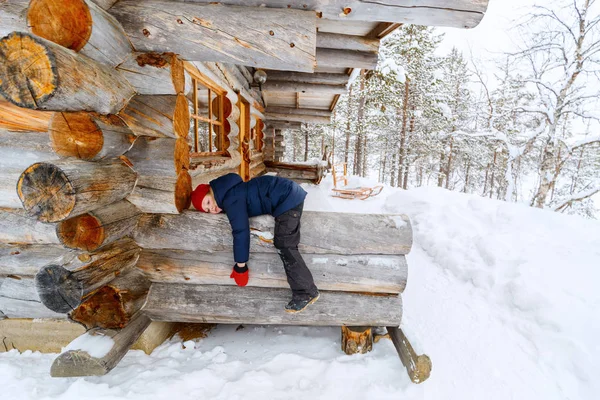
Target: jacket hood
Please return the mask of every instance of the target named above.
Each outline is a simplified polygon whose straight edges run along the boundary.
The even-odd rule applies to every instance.
[[[218,206],[223,209],[224,200],[225,196],[230,189],[243,182],[242,178],[238,175],[234,173],[230,173],[210,181],[210,185],[213,190],[214,196]]]

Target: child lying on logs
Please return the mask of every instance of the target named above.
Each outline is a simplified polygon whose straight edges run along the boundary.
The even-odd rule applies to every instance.
[[[285,307],[285,311],[292,313],[300,312],[319,298],[319,292],[314,283],[313,277],[298,250],[300,239],[300,222],[305,198],[307,194],[297,183],[284,178],[272,176],[261,176],[244,183],[239,175],[231,173],[213,180],[208,184],[201,184],[192,193],[192,203],[195,209],[203,212],[215,214],[225,212],[232,227],[234,255],[235,262],[231,276],[238,286],[246,286],[249,278],[248,266],[250,239],[249,217],[267,214],[275,216],[274,244],[282,261],[289,285],[292,291],[292,299]]]

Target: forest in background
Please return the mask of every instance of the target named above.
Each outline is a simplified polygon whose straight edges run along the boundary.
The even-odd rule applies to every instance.
[[[495,55],[491,60],[478,60],[455,49],[443,57],[435,53],[444,37],[433,28],[411,25],[402,26],[382,43],[378,69],[359,74],[338,102],[330,125],[303,125],[301,131],[289,131],[285,136],[286,161],[304,161],[322,157],[325,147],[333,153],[334,163],[346,162],[350,173],[402,188],[436,185],[447,189],[595,218],[599,215],[593,198],[600,192],[600,30],[599,4],[594,0],[565,1],[561,0],[546,6],[534,6],[527,18],[514,26],[523,40],[516,52]]]

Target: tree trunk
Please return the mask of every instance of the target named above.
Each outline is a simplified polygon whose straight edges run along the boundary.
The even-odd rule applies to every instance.
[[[134,267],[139,257],[140,249],[132,239],[125,238],[111,244],[94,253],[84,253],[74,257],[69,257],[61,262],[45,266],[36,274],[35,281],[37,291],[43,304],[51,310],[60,313],[67,313],[78,307],[87,295],[107,284],[122,273]]]
[[[189,103],[184,94],[177,95],[166,95],[162,96],[142,95],[136,96],[131,100],[127,106],[119,115],[135,135],[142,136],[164,137],[179,138],[187,138],[189,133],[190,124]]]
[[[132,132],[118,116],[114,115],[103,116],[95,113],[79,112],[63,112],[54,114],[50,122],[49,131],[53,150],[61,157],[74,157],[88,161],[99,161],[120,156],[129,150],[136,138]]]
[[[363,146],[362,142],[364,131],[363,125],[364,113],[365,101],[364,84],[365,82],[364,71],[362,69],[360,79],[360,95],[358,103],[357,116],[357,125],[356,140],[354,162],[354,174],[362,177],[362,154]]]
[[[50,373],[52,377],[100,376],[109,373],[125,355],[150,324],[151,320],[145,314],[139,313],[132,318],[130,322],[125,328],[118,330],[111,330],[100,328],[95,328],[87,332],[69,344],[66,351],[57,357],[52,365]],[[100,336],[106,338],[112,342],[112,346],[108,353],[102,357],[94,357],[95,349],[89,347],[90,340],[89,336]]]
[[[25,170],[19,179],[17,186],[17,191],[25,209],[29,214],[36,217],[40,222],[56,222],[82,214],[115,202],[122,199],[131,193],[136,183],[136,173],[120,160],[104,163],[91,163],[74,159],[64,160],[34,164]]]
[[[309,133],[307,129],[305,132],[305,143],[304,160],[305,162],[308,161],[309,140]]]
[[[261,68],[310,72],[314,72],[315,60],[316,22],[315,13],[290,9],[279,9],[259,7],[240,7],[212,4],[188,3],[152,0],[142,2],[126,0],[121,0],[109,10],[121,23],[134,46],[139,51],[174,52],[186,60],[219,62],[239,65],[243,59],[243,65]],[[256,29],[257,21],[260,21],[260,30]]]
[[[448,159],[446,167],[446,174],[445,172],[446,177],[446,181],[445,188],[448,189],[450,188],[450,178],[451,174],[452,162],[453,147],[454,137],[452,136],[450,137],[449,150]]]
[[[117,70],[122,74],[135,89],[138,95],[173,95],[182,94],[186,95],[192,91],[192,80],[189,74],[184,71],[183,62],[172,53],[159,53],[152,52],[148,53],[133,53],[121,64],[117,66]]]
[[[316,285],[322,290],[356,292],[398,294],[404,291],[408,270],[405,257],[401,255],[369,255],[303,254],[303,258],[314,276]],[[193,284],[200,285],[235,285],[230,277],[233,254],[229,252],[217,252],[209,253],[198,251],[162,250],[143,250],[137,265],[152,282]],[[287,278],[281,266],[281,260],[276,253],[252,253],[250,280],[247,287],[288,288]]]
[[[146,296],[150,287],[150,281],[145,277],[143,272],[134,268],[128,272],[117,277],[108,284],[92,293],[74,310],[69,315],[72,320],[85,326],[88,330],[96,327],[110,329],[121,329],[128,325],[132,318],[141,308],[146,299]]]
[[[404,170],[406,167],[405,163],[406,151],[406,137],[408,117],[409,96],[410,92],[409,88],[410,80],[406,77],[404,88],[404,95],[402,111],[402,122],[400,136],[399,162],[398,175],[398,187],[403,186],[403,180]]]
[[[114,17],[92,2],[81,0],[31,0],[27,15],[28,27],[33,34],[84,55],[101,63],[113,66],[120,65],[133,50],[128,38],[120,25]],[[47,23],[50,15],[53,23]]]
[[[535,207],[540,208],[544,208],[548,195],[555,183],[554,176],[554,171],[556,162],[554,153],[555,149],[553,144],[547,143],[545,147],[544,147],[542,159],[540,167],[540,182],[535,197]]]
[[[344,352],[349,355],[356,354],[364,354],[372,350],[373,344],[373,336],[371,327],[359,326],[352,327],[342,326],[341,329],[341,347]]]
[[[353,255],[376,254],[399,255],[408,253],[412,245],[412,230],[408,217],[404,215],[359,214],[305,211],[302,216],[300,252],[304,254],[336,254]],[[233,251],[233,242],[231,234],[231,227],[226,216],[187,211],[179,215],[142,215],[139,226],[134,235],[135,240],[143,249],[176,249],[215,252],[220,251]],[[271,237],[275,220],[270,216],[250,217],[250,227],[256,231],[250,238],[250,252],[276,252],[274,246],[259,239],[258,234]],[[331,227],[344,234],[331,238]]]
[[[399,325],[402,315],[402,300],[400,296],[372,296],[343,292],[323,292],[318,302],[311,306],[310,312],[292,314],[284,312],[282,305],[289,301],[289,289],[279,289],[246,287],[243,291],[231,286],[172,284],[154,283],[151,287],[147,301],[142,310],[154,321],[178,321],[183,322],[263,324],[334,326],[346,325],[351,326],[363,325],[374,326]]]
[[[51,42],[26,33],[14,32],[0,40],[0,94],[13,103],[24,108],[54,111],[93,111],[103,114],[117,113],[128,103],[134,93],[134,89],[119,73],[109,66],[101,64],[89,58],[80,55]],[[61,77],[70,77],[62,80]]]
[[[61,243],[67,248],[88,251],[94,251],[123,237],[130,235],[136,227],[140,213],[132,204],[125,200],[123,200],[98,209],[60,222],[56,225],[57,235]]]
[[[445,174],[444,163],[446,155],[445,154],[445,150],[442,150],[440,154],[439,168],[438,183],[438,187],[442,187],[444,182]]]
[[[495,171],[496,167],[497,153],[496,149],[494,149],[494,154],[493,161],[491,167],[491,172],[490,187],[489,198],[492,198],[493,193],[494,189],[495,177]]]
[[[344,155],[344,163],[348,164],[349,147],[350,143],[351,127],[350,120],[351,122],[351,110],[352,90],[352,86],[350,86],[348,94],[347,120],[346,129],[346,137]]]

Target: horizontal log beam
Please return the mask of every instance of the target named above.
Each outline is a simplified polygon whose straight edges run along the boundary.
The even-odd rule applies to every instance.
[[[278,71],[268,70],[267,73],[267,82],[270,81],[293,82],[332,85],[346,85],[348,81],[349,77],[347,74],[323,73],[304,73],[300,72]]]
[[[10,277],[0,277],[0,309],[7,318],[66,318],[66,315],[60,314],[48,309],[43,305],[35,288],[34,279],[32,276],[14,276]]]
[[[14,209],[0,208],[0,242],[8,244],[60,244],[53,225],[42,223],[37,220],[30,217],[25,210],[19,209]]]
[[[135,89],[138,95],[176,95],[180,93],[187,94],[192,90],[191,79],[190,75],[184,72],[183,62],[174,55],[170,53],[161,53],[151,52],[149,53],[133,53],[121,64],[117,66],[117,70],[124,76]]]
[[[301,129],[301,123],[299,122],[281,121],[266,121],[266,128],[267,130],[278,129],[276,130],[292,129],[296,130]],[[269,142],[271,138],[267,134],[267,140],[266,138],[265,143],[269,143]]]
[[[206,4],[152,0],[141,2],[134,0],[121,0],[109,10],[120,21],[137,51],[173,52],[180,55],[182,59],[194,61],[212,61],[266,68],[312,72],[315,65],[316,13],[289,9],[276,9],[260,7],[233,7],[220,4]]]
[[[301,2],[283,2],[279,0],[222,0],[221,3],[235,5],[242,4],[248,6],[263,6],[277,8],[285,8],[289,7],[315,11],[324,19],[347,21],[393,22],[399,23],[460,28],[472,28],[478,25],[486,11],[489,0],[388,0],[375,2],[360,0],[305,0]],[[209,0],[191,0],[195,2],[209,2]]]
[[[377,53],[379,50],[380,41],[377,39],[371,39],[359,36],[338,34],[334,33],[319,32],[317,35],[317,39],[316,44],[317,48],[337,49],[344,50],[362,51],[365,52]]]
[[[265,119],[269,121],[273,120],[278,121],[287,121],[307,123],[320,124],[328,124],[331,122],[330,117],[310,115],[308,114],[285,114],[269,112],[265,112]]]
[[[236,324],[240,323],[253,324],[310,325],[330,326],[355,325],[379,326],[386,325],[386,321],[395,321],[395,325],[400,323],[402,315],[402,300],[400,296],[373,296],[339,292],[322,292],[319,300],[303,313],[291,314],[284,311],[284,307],[291,297],[289,289],[260,288],[248,287],[242,288],[230,286],[152,283],[146,303],[141,310],[154,321],[171,321]]]
[[[56,261],[67,254],[70,251],[61,246],[53,245],[14,245],[0,244],[0,276],[13,275],[20,276],[24,275],[33,277],[42,267]]]
[[[332,112],[328,110],[317,109],[305,108],[295,108],[289,107],[271,106],[266,109],[264,113],[271,114],[269,113],[276,114],[283,114],[306,115],[324,117],[331,118]]]
[[[378,60],[378,53],[361,52],[348,50],[330,49],[325,49],[317,48],[316,52],[317,62],[317,68],[349,68],[372,69],[376,68]]]
[[[344,94],[347,90],[345,86],[337,85],[325,85],[295,82],[273,81],[267,81],[262,87],[263,91],[284,92],[289,92],[332,95],[337,94]]]
[[[304,254],[303,258],[314,276],[316,285],[322,290],[337,291],[399,294],[405,289],[408,269],[404,256],[357,256]],[[137,265],[152,282],[215,285],[236,285],[230,277],[233,255],[227,252],[208,253],[171,250],[143,250]],[[280,257],[276,254],[255,253],[251,254],[249,287],[282,288],[289,288]]]
[[[1,98],[0,99],[0,131],[3,130],[18,132],[47,132],[52,113],[48,112],[26,109],[15,105]]]
[[[400,214],[391,215],[341,213],[305,211],[302,216],[300,252],[304,254],[336,254],[351,255],[380,254],[397,255],[408,254],[412,245],[412,229],[408,217]],[[144,249],[177,249],[213,252],[222,251],[232,251],[233,242],[230,223],[224,214],[216,215],[191,211],[187,211],[179,215],[143,215],[134,236],[138,244]],[[270,216],[250,217],[250,226],[256,232],[273,233],[274,219]],[[267,252],[272,253],[276,252],[274,246],[259,239],[257,235],[251,235],[250,250],[257,253]]]

